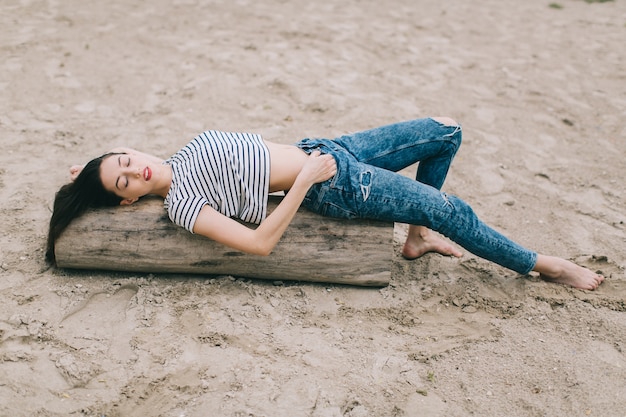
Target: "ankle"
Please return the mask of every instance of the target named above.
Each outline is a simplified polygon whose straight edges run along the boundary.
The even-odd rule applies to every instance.
[[[560,258],[544,255],[538,255],[537,261],[533,271],[537,272],[548,277],[557,278],[563,274],[566,261]]]
[[[426,227],[422,226],[410,226],[408,237],[411,238],[415,239],[416,238],[422,240],[426,240],[430,235],[431,237],[431,230]]]

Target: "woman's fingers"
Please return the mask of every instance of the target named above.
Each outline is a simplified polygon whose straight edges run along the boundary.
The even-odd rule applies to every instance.
[[[71,181],[74,181],[80,173],[82,171],[83,167],[82,165],[75,165],[71,167],[70,168],[70,177]]]
[[[314,183],[322,182],[331,178],[335,175],[337,170],[336,166],[336,162],[333,156],[328,154],[322,154],[318,151],[313,151],[309,156],[307,163],[303,169],[303,173],[309,177]]]

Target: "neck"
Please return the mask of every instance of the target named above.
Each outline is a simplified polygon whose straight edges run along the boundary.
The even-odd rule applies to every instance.
[[[170,165],[166,164],[160,164],[159,167],[159,181],[153,193],[160,196],[164,199],[167,195],[171,186],[172,180],[172,170]]]

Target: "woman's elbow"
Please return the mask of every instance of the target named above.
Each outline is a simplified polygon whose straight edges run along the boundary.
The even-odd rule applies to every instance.
[[[264,239],[259,241],[255,242],[248,252],[255,255],[262,256],[269,256],[273,251],[277,243],[273,243]]]
[[[255,255],[264,256],[264,257],[268,256],[273,252],[274,246],[273,244],[272,246],[266,245],[262,245],[254,249],[253,254]]]

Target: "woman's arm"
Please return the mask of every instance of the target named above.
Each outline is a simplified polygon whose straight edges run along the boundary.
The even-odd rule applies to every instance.
[[[309,188],[314,184],[331,178],[336,172],[336,163],[332,155],[321,155],[316,151],[309,155],[306,162],[286,196],[270,215],[255,229],[248,228],[240,223],[223,215],[211,207],[206,205],[200,211],[193,228],[194,233],[208,237],[218,242],[238,250],[257,255],[269,255],[282,236],[295,215]]]

